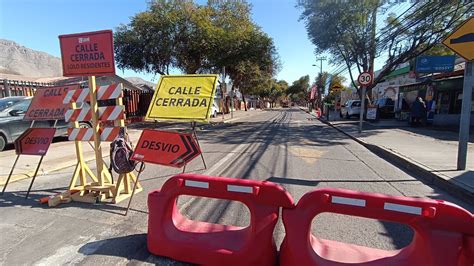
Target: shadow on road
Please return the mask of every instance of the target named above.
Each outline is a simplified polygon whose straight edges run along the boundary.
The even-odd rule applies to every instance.
[[[271,177],[266,180],[276,183],[283,184],[297,185],[306,186],[317,186],[320,182],[327,183],[382,183],[386,183],[409,182],[419,182],[418,180],[412,179],[385,180],[381,179],[363,180],[358,179],[354,180],[347,179],[325,180],[322,179],[318,180],[307,180],[294,178],[278,177]]]
[[[157,265],[166,265],[181,266],[194,265],[191,264],[175,261],[165,257],[154,256],[149,253],[147,249],[147,234],[133,234],[135,235],[130,235],[90,242],[82,246],[79,250],[80,253],[87,256],[99,255],[104,256],[109,256],[126,258],[127,260],[132,261],[148,262]]]
[[[39,200],[44,197],[48,197],[65,191],[68,187],[56,187],[58,188],[35,190],[31,190],[30,194],[28,199],[25,198],[27,192],[26,190],[22,191],[8,192],[7,190],[0,198],[0,208],[5,207],[21,206],[33,208],[46,209],[51,209],[47,204],[40,204]],[[103,202],[96,204],[76,202],[72,201],[72,202],[65,204],[61,204],[53,208],[55,209],[76,208],[91,210],[96,210],[105,212],[113,214],[123,215],[126,209],[125,207],[118,206],[115,204],[108,204],[107,202]]]

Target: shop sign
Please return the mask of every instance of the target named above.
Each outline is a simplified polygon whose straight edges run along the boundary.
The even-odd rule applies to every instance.
[[[377,107],[368,107],[367,110],[366,115],[366,119],[369,120],[376,120],[377,116]]]
[[[454,72],[455,56],[421,56],[417,57],[416,64],[416,73],[433,73],[450,72]]]

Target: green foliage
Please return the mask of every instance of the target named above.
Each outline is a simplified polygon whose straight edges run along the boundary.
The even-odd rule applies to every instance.
[[[344,63],[348,69],[353,85],[357,87],[355,80],[358,76],[352,74],[352,68],[356,69],[358,73],[369,70],[374,70],[374,60],[382,54],[389,56],[386,64],[379,75],[368,89],[375,85],[378,81],[400,64],[428,51],[441,42],[442,39],[473,12],[474,2],[461,0],[425,1],[414,1],[406,11],[398,16],[391,13],[385,21],[387,26],[377,32],[376,23],[379,15],[384,14],[393,1],[375,0],[342,1],[320,0],[299,0],[299,5],[303,10],[301,19],[305,21],[307,32],[316,49],[316,53],[329,53],[332,57],[332,61],[336,64]],[[434,48],[434,52],[442,52]]]
[[[244,0],[209,0],[206,5],[199,5],[190,0],[155,0],[150,3],[147,11],[136,14],[128,25],[122,25],[117,28],[114,38],[116,59],[118,67],[151,73],[168,74],[171,68],[176,68],[187,74],[218,72],[224,67],[234,86],[238,87],[244,93],[259,94],[272,86],[271,79],[279,69],[279,59],[272,39],[266,34],[252,21],[250,16],[251,6]]]
[[[271,83],[272,83],[271,87],[269,89],[265,89],[260,95],[261,97],[265,97],[269,98],[272,102],[277,102],[277,100],[286,94],[288,87],[288,83],[284,80],[277,81],[276,79],[272,79]]]
[[[288,87],[287,94],[287,95],[294,94],[296,95],[300,93],[306,93],[308,92],[310,87],[309,82],[310,79],[308,74],[299,78],[298,80],[294,81],[292,85]]]

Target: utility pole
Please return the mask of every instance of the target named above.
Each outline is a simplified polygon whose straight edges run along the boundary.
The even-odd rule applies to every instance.
[[[322,78],[322,62],[328,59],[325,58],[327,57],[318,57],[317,56],[316,61],[320,61],[320,70],[319,74],[321,75]],[[318,88],[318,101],[321,106],[322,103],[322,93],[321,88]],[[314,64],[313,64],[313,66],[318,66]],[[316,85],[318,85],[317,83]],[[322,85],[321,83],[320,85]],[[318,87],[320,87],[319,85]]]

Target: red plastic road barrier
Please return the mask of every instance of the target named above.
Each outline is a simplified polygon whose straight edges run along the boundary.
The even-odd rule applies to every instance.
[[[275,265],[277,258],[277,252],[273,237],[274,228],[279,216],[279,207],[293,208],[294,203],[290,195],[280,186],[271,182],[207,176],[191,174],[182,174],[173,177],[166,181],[161,190],[156,190],[149,193],[148,198],[149,217],[148,226],[148,249],[153,254],[202,265],[222,265],[226,266],[239,265]],[[178,195],[188,195],[239,201],[245,204],[250,211],[250,225],[246,227],[231,226],[190,220],[181,215],[176,205]]]
[[[319,108],[318,107],[315,111],[316,117],[319,118],[321,117],[321,109]]]
[[[437,265],[441,266],[450,265],[473,265],[472,249],[474,232],[474,218],[472,214],[458,206],[444,201],[419,199],[382,195],[335,189],[321,189],[305,194],[294,209],[283,209],[283,222],[287,233],[280,249],[280,265],[372,265]],[[415,233],[412,242],[406,247],[399,250],[391,251],[382,250],[317,238],[311,234],[311,223],[314,217],[323,212],[335,213],[401,223],[411,226]]]

